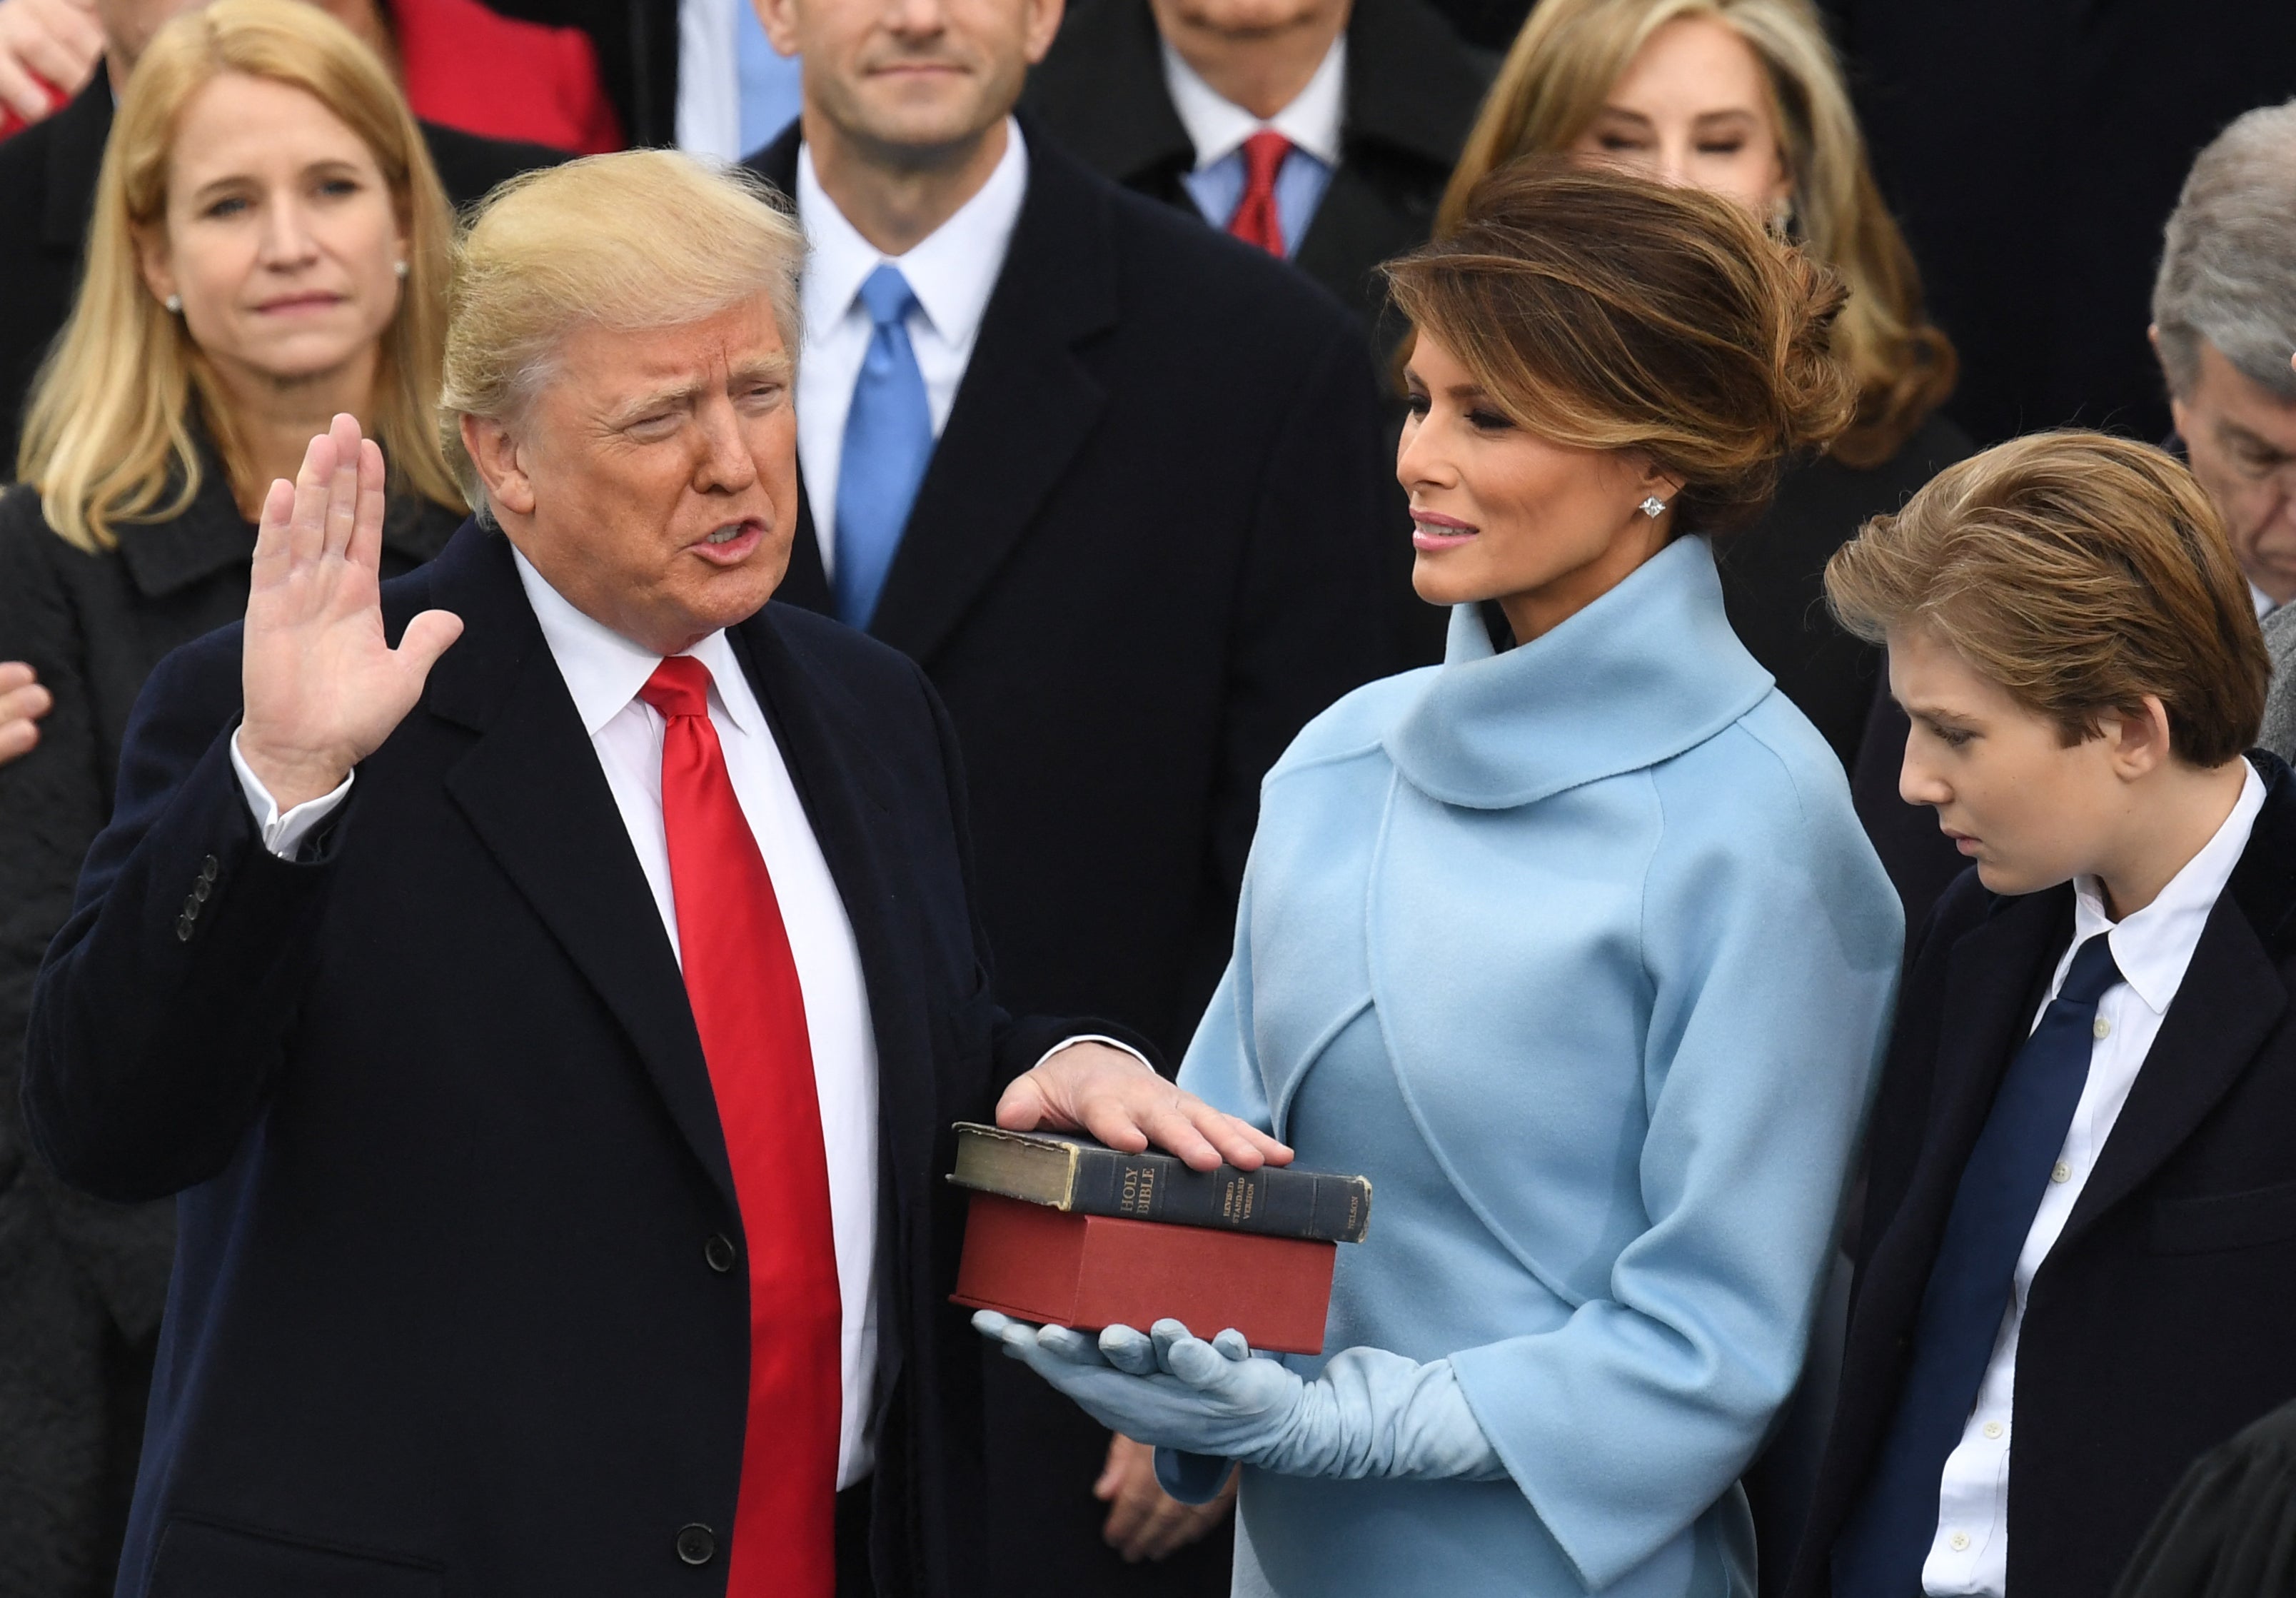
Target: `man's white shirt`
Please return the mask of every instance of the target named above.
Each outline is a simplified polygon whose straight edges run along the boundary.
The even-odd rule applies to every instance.
[[[1348,40],[1344,31],[1336,37],[1308,82],[1290,102],[1265,121],[1218,94],[1168,41],[1160,41],[1160,55],[1168,94],[1194,150],[1194,169],[1201,171],[1234,154],[1253,134],[1272,129],[1330,168],[1340,165],[1344,119]]]
[[[857,295],[864,281],[882,263],[898,267],[919,303],[906,323],[926,391],[936,440],[947,425],[1025,200],[1028,179],[1027,151],[1017,121],[1007,119],[1005,151],[983,186],[936,230],[901,257],[888,257],[867,242],[831,200],[819,181],[809,146],[800,148],[795,203],[810,249],[801,291],[806,339],[797,379],[798,451],[824,569],[834,572],[836,497],[847,415],[874,327]]]
[[[2113,922],[2094,878],[2077,878],[2073,935],[2030,1021],[2035,1028],[2065,980],[2075,951],[2094,934],[2104,933],[2122,977],[2099,1001],[2088,1074],[2058,1159],[2015,1266],[2012,1295],[1971,1416],[1941,1475],[1938,1530],[1922,1573],[1924,1592],[1940,1598],[2005,1594],[2009,1489],[2016,1363],[2022,1319],[2034,1277],[2063,1229],[2124,1106],[2188,967],[2207,921],[2243,851],[2264,799],[2264,785],[2252,767],[2247,767],[2241,795],[2216,833],[2147,906]]]

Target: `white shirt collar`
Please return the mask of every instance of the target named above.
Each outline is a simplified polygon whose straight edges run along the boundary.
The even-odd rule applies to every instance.
[[[2252,605],[2259,619],[2262,619],[2278,608],[2278,602],[2251,579],[2249,585]]]
[[[936,333],[953,347],[968,348],[988,306],[1025,200],[1028,178],[1027,148],[1017,120],[1007,118],[1005,151],[983,186],[934,232],[900,257],[886,257],[858,233],[821,186],[809,145],[800,145],[797,187],[797,212],[811,249],[802,283],[806,325],[826,328],[851,310],[862,283],[879,265],[889,261],[899,268]]]
[[[594,738],[603,726],[629,706],[663,658],[622,636],[578,608],[552,587],[521,553],[512,550],[518,575],[548,646],[571,695],[586,734]],[[763,730],[753,694],[726,692],[722,685],[742,671],[725,631],[712,633],[685,652],[701,662],[712,676],[712,714],[722,711],[742,733],[754,736]]]
[[[2096,878],[2076,877],[2076,914],[2072,946],[2076,947],[2096,932],[2107,931],[2115,963],[2127,983],[2156,1015],[2164,1012],[2178,988],[2207,921],[2244,850],[2265,796],[2264,786],[2254,767],[2243,762],[2243,787],[2229,815],[2210,839],[2148,905],[2115,923],[2109,919]]]
[[[1330,168],[1339,165],[1343,119],[1347,40],[1344,30],[1334,41],[1314,75],[1294,100],[1265,122],[1220,95],[1190,66],[1168,41],[1160,41],[1165,81],[1173,104],[1194,147],[1196,169],[1201,170],[1234,154],[1252,134],[1270,127]]]

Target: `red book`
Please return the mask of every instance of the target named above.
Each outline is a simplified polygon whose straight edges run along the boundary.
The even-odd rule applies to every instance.
[[[1120,1323],[1145,1332],[1158,1318],[1177,1318],[1206,1340],[1233,1326],[1259,1351],[1315,1354],[1322,1350],[1337,1247],[1336,1243],[1077,1213],[978,1192],[972,1194],[955,1301],[1029,1322],[1093,1330]]]

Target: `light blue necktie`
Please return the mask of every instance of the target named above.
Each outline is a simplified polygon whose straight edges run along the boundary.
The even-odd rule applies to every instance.
[[[870,622],[935,444],[930,406],[905,319],[919,302],[897,266],[881,263],[861,286],[858,296],[874,325],[848,414],[837,491],[833,586],[838,616],[852,627],[865,628]]]

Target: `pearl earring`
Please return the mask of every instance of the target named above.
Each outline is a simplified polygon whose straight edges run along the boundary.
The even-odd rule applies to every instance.
[[[1654,495],[1645,497],[1638,508],[1648,517],[1654,520],[1663,513],[1667,508],[1666,503]]]
[[[182,300],[180,295],[170,293],[164,301],[165,308],[171,314],[180,314],[182,310]]]
[[[402,281],[407,278],[409,272],[408,263],[402,258],[395,263],[395,268],[396,275]]]

